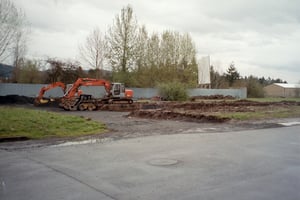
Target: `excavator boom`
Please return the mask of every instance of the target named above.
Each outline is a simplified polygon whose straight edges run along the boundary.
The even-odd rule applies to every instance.
[[[49,90],[53,89],[57,87],[62,87],[60,88],[64,91],[62,92],[65,93],[66,87],[64,83],[60,82],[57,82],[50,84],[41,88],[37,97],[35,98],[34,105],[38,106],[39,105],[43,103],[43,100],[42,102],[45,92],[47,92]],[[48,102],[48,100],[45,101]]]
[[[107,93],[109,93],[111,88],[111,86],[110,82],[102,79],[83,78],[79,78],[72,86],[67,92],[64,96],[64,98],[71,98],[75,96],[78,93],[79,87],[84,86],[104,86]]]

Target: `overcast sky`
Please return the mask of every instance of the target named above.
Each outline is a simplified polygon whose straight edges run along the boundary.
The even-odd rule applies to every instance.
[[[24,10],[31,29],[28,52],[29,56],[40,58],[46,56],[67,59],[78,59],[78,45],[84,42],[87,36],[95,27],[99,27],[102,32],[106,31],[122,8],[130,3],[140,25],[145,25],[149,32],[161,32],[165,30],[171,30],[190,33],[197,47],[198,57],[210,55],[211,63],[221,73],[225,72],[232,61],[242,76],[252,75],[283,79],[291,83],[300,82],[300,0],[186,0],[109,0],[12,0],[18,7]]]

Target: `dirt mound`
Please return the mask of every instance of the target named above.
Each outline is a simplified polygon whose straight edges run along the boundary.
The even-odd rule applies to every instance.
[[[139,109],[140,105],[136,103],[132,104],[104,104],[100,106],[97,108],[98,110],[115,111],[128,112]]]
[[[50,98],[44,98],[41,103],[36,104],[35,102],[35,98],[33,97],[22,96],[16,95],[7,95],[5,96],[0,96],[0,104],[34,104],[35,106],[42,107],[58,107],[60,100],[59,98],[53,99],[54,98],[48,99]]]
[[[200,99],[205,99],[205,100],[209,99],[216,100],[220,100],[225,99],[223,100],[227,99],[225,100],[236,99],[232,96],[228,95],[225,96],[223,95],[212,95],[208,96],[195,96],[191,98],[191,101],[194,101]]]
[[[262,110],[273,110],[280,107],[291,106],[299,106],[300,104],[299,102],[288,101],[282,102],[258,102],[245,100],[233,101],[227,101],[212,101],[190,102],[159,102],[147,103],[141,104],[131,111],[130,116],[146,118],[155,119],[168,119],[189,121],[206,122],[224,122],[230,120],[228,118],[218,117],[219,113],[246,112],[254,112]]]
[[[187,112],[183,113],[173,111],[165,110],[135,110],[130,113],[129,116],[139,117],[144,118],[158,119],[177,120],[184,121],[203,122],[224,122],[230,120],[229,118],[220,117],[211,115],[207,115],[200,113],[191,113]]]
[[[182,102],[184,103],[178,102],[164,102],[150,103],[142,104],[137,108],[144,110],[154,109],[175,110],[173,109],[179,110],[188,111],[209,112],[218,112],[222,111],[241,112],[245,112],[252,111],[254,106],[255,107],[262,107],[271,105],[273,104],[268,103],[264,103],[249,101],[213,101],[207,102],[201,101],[203,102]]]
[[[229,103],[225,102],[188,102],[184,103],[172,102],[158,102],[156,103],[148,103],[140,104],[139,109],[134,110],[128,115],[131,116],[144,118],[159,119],[182,120],[182,121],[205,122],[224,122],[229,120],[229,118],[225,118],[216,116],[209,114],[210,113],[217,112],[223,109],[235,108]]]
[[[34,98],[33,97],[29,97],[16,95],[8,95],[6,96],[0,96],[0,104],[33,104],[34,100]]]

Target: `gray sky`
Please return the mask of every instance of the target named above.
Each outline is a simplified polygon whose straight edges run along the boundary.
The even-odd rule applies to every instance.
[[[24,10],[31,27],[28,55],[39,58],[46,56],[67,59],[78,59],[78,45],[84,42],[86,37],[95,27],[99,27],[102,32],[106,32],[109,26],[111,26],[116,16],[124,6],[130,4],[140,25],[144,24],[149,32],[161,32],[165,30],[171,30],[190,33],[197,47],[198,57],[211,55],[211,63],[221,73],[225,72],[232,61],[242,76],[252,75],[283,79],[291,83],[300,82],[300,0],[294,0],[207,0],[154,0],[150,1],[142,0],[23,0],[12,0],[17,6]]]

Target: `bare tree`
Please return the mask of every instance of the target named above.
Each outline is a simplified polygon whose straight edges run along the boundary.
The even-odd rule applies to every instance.
[[[99,28],[96,28],[88,35],[84,44],[79,46],[80,55],[83,60],[87,64],[92,68],[96,69],[97,73],[95,78],[100,78],[101,74],[101,70],[103,69],[103,64],[105,57],[105,41]]]
[[[153,33],[150,37],[147,42],[147,56],[148,62],[150,66],[154,66],[158,67],[161,62],[161,49],[160,44],[161,42],[160,37],[157,33]]]
[[[27,48],[27,33],[25,29],[20,29],[17,33],[15,39],[15,40],[12,47],[12,55],[13,65],[17,68],[21,67],[25,62],[25,56]]]
[[[14,48],[16,44],[20,38],[20,33],[23,31],[22,26],[24,22],[25,17],[23,12],[16,7],[10,0],[1,0],[0,3],[0,62],[2,62],[12,55]]]
[[[138,29],[137,39],[136,41],[137,43],[135,57],[136,55],[136,63],[138,71],[141,68],[146,67],[148,63],[147,62],[147,46],[148,34],[145,26],[143,26]]]
[[[137,22],[134,16],[133,17],[133,12],[132,8],[128,5],[128,6],[122,9],[120,15],[117,15],[114,23],[112,27],[108,31],[106,38],[108,42],[108,49],[109,51],[107,55],[110,61],[111,67],[112,65],[114,71],[119,72],[125,73],[129,71],[129,69],[133,67],[135,59],[135,54],[137,43],[136,44],[137,36]]]

